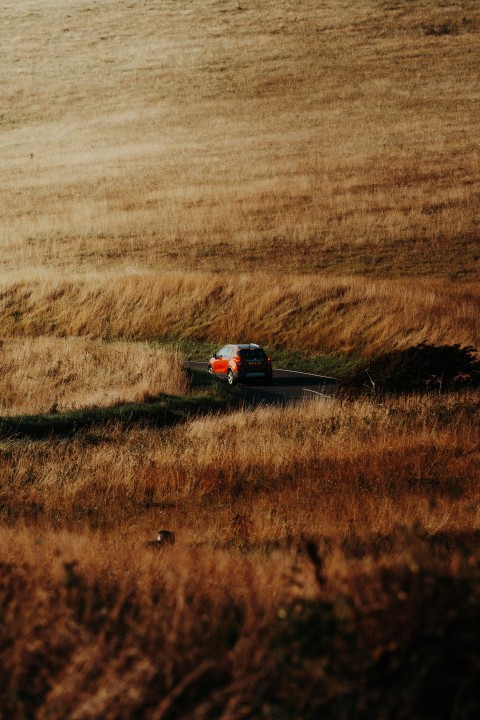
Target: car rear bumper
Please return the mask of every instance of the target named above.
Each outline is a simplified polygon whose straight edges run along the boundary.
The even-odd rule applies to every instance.
[[[259,370],[242,370],[233,371],[234,378],[237,380],[260,379],[272,379],[273,374],[271,371]]]

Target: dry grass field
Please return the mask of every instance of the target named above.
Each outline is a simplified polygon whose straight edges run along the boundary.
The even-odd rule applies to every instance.
[[[377,332],[393,346],[437,332],[444,341],[478,344],[478,328],[457,327],[452,311],[473,324],[478,316],[479,225],[478,82],[476,47],[480,20],[477,3],[398,2],[322,3],[265,2],[257,3],[52,2],[7,3],[0,31],[3,57],[0,80],[8,104],[0,119],[2,287],[0,314],[19,319],[16,294],[35,279],[48,297],[47,308],[31,293],[41,332],[56,322],[51,294],[67,296],[69,325],[79,316],[87,316],[86,332],[95,332],[90,321],[107,322],[108,312],[96,317],[98,288],[124,287],[138,280],[144,302],[137,308],[114,289],[114,305],[123,300],[121,336],[130,322],[139,336],[183,334],[205,337],[205,327],[187,317],[200,299],[211,313],[217,292],[228,313],[232,283],[239,273],[265,273],[239,319],[206,329],[213,341],[246,329],[244,319],[265,305],[275,308],[288,276],[295,272],[299,286],[294,296],[282,299],[280,333],[289,328],[288,343],[304,343],[306,334],[317,350],[341,328],[353,337],[338,341],[338,350],[367,352]],[[149,316],[162,310],[149,300],[149,288],[168,290],[178,273],[188,272],[187,288],[176,296],[177,315],[187,313],[185,327],[169,316],[153,329]],[[327,274],[332,292],[343,296],[345,283],[354,284],[361,296],[337,307],[308,289]],[[264,341],[278,340],[270,317],[250,329]],[[404,292],[414,323],[398,312],[398,295]],[[91,293],[68,296],[78,278]],[[291,327],[298,311],[305,332],[297,337]],[[313,300],[324,331],[318,335],[310,305]],[[357,308],[367,297],[374,305],[367,318]],[[354,348],[359,326],[372,331]],[[213,298],[204,298],[204,286],[213,288]],[[77,334],[79,325],[60,330]]]
[[[178,271],[167,275],[146,274],[122,276],[98,273],[71,277],[68,281],[48,276],[39,276],[12,283],[8,279],[0,290],[0,317],[4,336],[12,338],[51,335],[129,340],[180,339],[210,341],[213,347],[231,337],[314,352],[333,352],[369,356],[424,341],[436,343],[461,343],[476,347],[480,345],[480,324],[478,282],[454,283],[442,279],[418,280],[412,282],[411,278],[367,280],[363,277],[331,277],[318,274],[282,277],[266,273],[221,275]]]
[[[342,403],[316,402],[288,409],[275,408],[236,412],[225,418],[218,433],[219,418],[198,419],[163,432],[109,427],[66,441],[35,443],[3,442],[1,453],[3,526],[0,530],[2,629],[0,658],[6,685],[4,717],[131,717],[317,717],[321,711],[329,717],[432,717],[421,708],[427,702],[444,718],[444,702],[451,708],[458,683],[463,683],[465,700],[475,708],[478,659],[479,455],[478,392],[456,395]],[[177,543],[161,551],[145,547],[160,526],[176,529]],[[448,677],[441,688],[428,678],[428,670]],[[401,714],[395,705],[405,693]],[[309,543],[318,549],[318,555],[308,553]],[[378,713],[378,701],[387,714]]]
[[[359,359],[422,343],[480,346],[480,200],[478,51],[480,10],[477,0],[257,0],[3,0],[0,28],[0,177],[0,415],[52,413],[143,401],[160,394],[188,396],[191,388],[177,347],[251,339],[274,348]],[[480,519],[479,390],[454,393],[358,399],[216,413],[166,427],[108,422],[66,435],[27,439],[0,431],[0,720],[106,720],[369,719],[475,719],[479,712]],[[162,526],[176,532],[177,542],[159,552],[144,545]]]
[[[2,224],[2,269],[28,272],[34,267],[56,267],[63,275],[88,269],[154,269],[158,274],[177,269],[227,273],[243,270],[291,271],[475,278],[478,271],[479,203],[477,42],[480,18],[476,0],[457,2],[363,0],[354,4],[342,0],[294,2],[167,2],[105,0],[101,3],[22,0],[3,9],[1,84],[6,103],[1,119]]]
[[[148,538],[159,522],[177,527],[186,544],[207,541],[213,545],[229,540],[280,541],[290,535],[297,540],[303,535],[320,534],[343,536],[352,529],[361,535],[390,532],[396,525],[421,523],[431,535],[444,530],[476,529],[480,521],[478,501],[479,458],[478,391],[459,394],[393,399],[381,404],[374,400],[315,402],[288,408],[260,408],[201,418],[161,431],[140,428],[126,431],[113,427],[66,441],[35,443],[8,441],[2,446],[2,506],[25,518],[42,519],[42,514],[70,528],[87,525],[119,531],[131,544]],[[250,518],[239,536],[230,520],[239,513]]]
[[[147,398],[163,393],[181,395],[187,393],[188,381],[180,360],[173,352],[151,347],[143,343],[108,343],[71,338],[65,339],[43,337],[3,341],[0,351],[0,416],[58,412],[116,404],[127,401],[142,402]]]

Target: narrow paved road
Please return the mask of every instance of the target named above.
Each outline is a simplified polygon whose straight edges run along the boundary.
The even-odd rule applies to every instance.
[[[331,377],[274,368],[273,373],[273,380],[271,385],[249,384],[239,383],[234,386],[244,393],[245,404],[251,407],[260,403],[267,404],[285,404],[298,401],[309,397],[313,398],[326,396],[332,398],[338,385],[338,380]],[[207,372],[208,362],[188,362],[187,366],[193,369]]]

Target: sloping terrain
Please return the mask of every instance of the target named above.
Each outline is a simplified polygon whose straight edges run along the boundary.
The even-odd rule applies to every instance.
[[[480,131],[478,56],[480,9],[477,0],[304,0],[3,0],[0,28],[0,175],[0,403],[10,417],[1,421],[0,462],[0,719],[71,720],[297,718],[476,719],[479,715],[479,393],[474,388],[448,392],[438,383],[428,394],[321,401],[285,408],[226,408],[226,400],[202,387],[192,398],[178,349],[199,360],[218,343],[257,340],[279,356],[347,368],[404,356],[413,345],[479,347]],[[159,550],[145,544],[163,528],[176,532],[176,544]],[[53,411],[53,415],[18,417],[17,412]]]

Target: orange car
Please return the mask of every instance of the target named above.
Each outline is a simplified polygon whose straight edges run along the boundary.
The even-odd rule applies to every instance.
[[[211,357],[208,364],[208,369],[209,373],[214,374],[220,377],[226,378],[229,384],[233,385],[236,381],[254,379],[263,380],[264,383],[269,384],[272,380],[272,367],[271,360],[260,346],[253,344],[230,344],[224,346]]]

